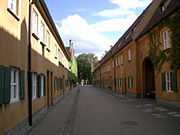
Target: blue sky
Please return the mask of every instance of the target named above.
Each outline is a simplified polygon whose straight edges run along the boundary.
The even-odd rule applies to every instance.
[[[149,4],[152,0],[45,0],[52,17],[53,17],[54,21],[63,41],[66,47],[68,44],[68,40],[70,39],[74,42],[74,46],[76,55],[83,53],[95,53],[99,59],[103,56],[104,52],[110,50],[110,45],[114,45],[115,43],[135,20],[140,14]]]

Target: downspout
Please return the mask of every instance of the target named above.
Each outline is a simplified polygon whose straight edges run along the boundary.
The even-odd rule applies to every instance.
[[[31,16],[32,4],[36,3],[38,0],[34,1],[28,1],[30,2],[29,7],[29,24],[28,31],[29,31],[28,36],[29,42],[28,40],[29,44],[28,42],[29,45],[28,48],[28,112],[29,126],[32,126],[32,78],[31,63]]]

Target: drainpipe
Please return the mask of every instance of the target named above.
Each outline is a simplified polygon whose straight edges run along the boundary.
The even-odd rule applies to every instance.
[[[28,37],[29,41],[27,42],[29,42],[28,51],[28,114],[29,122],[29,126],[32,126],[32,78],[31,63],[31,15],[32,5],[36,3],[38,0],[36,0],[31,2],[30,1],[29,8],[29,23],[28,32],[29,30]]]

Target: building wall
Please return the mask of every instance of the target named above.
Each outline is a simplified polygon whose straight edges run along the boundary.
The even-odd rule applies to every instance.
[[[28,68],[28,29],[29,7],[29,0],[19,0],[18,11],[18,15],[14,16],[8,9],[8,1],[0,1],[0,61],[0,65],[7,67],[12,67],[24,71],[25,75],[25,84],[24,90],[25,94],[22,100],[18,99],[18,101],[13,103],[5,104],[0,105],[0,122],[1,120],[0,129],[0,134],[5,132],[20,122],[28,117],[28,78],[27,74]],[[45,27],[45,34],[47,29],[50,35],[50,47],[49,51],[43,46],[37,38],[40,35],[32,36],[31,34],[32,46],[32,72],[36,73],[37,75],[42,74],[46,77],[46,94],[41,97],[37,97],[32,100],[32,107],[33,113],[37,111],[41,108],[48,105],[52,105],[51,103],[58,97],[69,89],[69,84],[68,86],[64,85],[67,79],[68,61],[68,57],[61,43],[45,13],[40,3],[33,5],[33,9],[37,12],[39,18],[42,20]],[[54,77],[63,78],[63,85],[62,89],[56,90],[54,88]],[[55,58],[54,53],[54,44],[57,44],[57,46],[60,50],[62,55],[59,60],[57,51],[57,58]],[[44,39],[43,43],[46,44],[46,36],[44,34]],[[39,25],[39,19],[38,22]]]
[[[122,78],[122,85],[118,86],[116,80],[116,88],[114,82],[110,85],[112,89],[116,89],[118,91],[137,94],[137,96],[141,96],[145,97],[146,93],[145,63],[148,58],[148,52],[150,48],[149,42],[148,32],[138,39],[135,38],[139,36],[139,35],[144,29],[148,23],[148,22],[156,11],[159,6],[160,1],[162,0],[155,0],[144,15],[143,18],[137,26],[135,26],[133,35],[134,36],[132,41],[128,44],[124,46],[121,50],[109,58],[107,60],[106,55],[101,61],[99,65],[99,67],[102,71],[107,63],[108,66],[108,64],[112,65],[113,60],[115,64],[117,59],[123,55],[123,64],[118,65],[114,64],[115,68],[111,67],[110,70],[109,74],[103,72],[101,78],[102,76],[102,80],[110,78],[110,76],[112,76],[112,80]],[[166,61],[162,66],[160,72],[156,71],[156,69],[152,68],[153,70],[149,71],[148,74],[154,71],[155,93],[156,99],[164,99],[174,101],[180,101],[180,70],[174,71],[169,69],[170,63]],[[170,93],[166,90],[162,90],[162,73],[169,72],[171,72],[169,71],[176,73],[177,92],[171,91]],[[163,43],[162,34],[163,31],[167,29],[167,27],[162,27],[160,30],[160,36],[158,36],[159,31],[158,30],[158,26],[155,27],[150,30],[155,30],[156,35],[156,39],[158,39],[159,38],[161,43]],[[130,75],[133,79],[133,87],[131,88],[128,87],[128,78]],[[128,62],[128,50],[131,49],[132,60]],[[150,85],[154,84],[153,83],[153,77],[151,81],[150,79]],[[169,51],[164,50],[165,53],[167,56]],[[107,88],[103,80],[103,85],[101,86]],[[161,45],[160,47],[161,51],[163,49],[163,45]],[[110,51],[114,51],[112,50],[111,50],[106,54],[111,53]],[[174,16],[174,14],[173,13],[170,17]],[[102,61],[106,60],[106,62],[105,63]],[[114,47],[114,50],[118,49]],[[115,44],[117,48],[117,46],[119,45]],[[121,62],[121,57],[120,59],[120,64]],[[93,73],[96,74],[98,73]]]
[[[176,71],[177,79],[177,92],[171,92],[163,91],[162,88],[162,79],[161,75],[164,71],[165,72],[173,71],[169,69],[170,63],[166,61],[165,62],[164,64],[163,64],[161,69],[159,73],[157,72],[159,71],[155,71],[155,90],[156,98],[159,99],[163,99],[175,101],[180,101],[180,90],[179,92],[180,86],[180,70],[178,70]],[[138,93],[145,94],[145,79],[143,74],[144,72],[144,67],[143,63],[144,61],[148,56],[148,52],[150,47],[149,44],[150,41],[149,40],[148,34],[145,35],[137,41],[138,43],[138,55],[139,61],[138,65],[139,65],[138,71],[140,75],[140,80],[139,78],[138,84],[140,87]],[[160,31],[160,42],[163,43],[162,34],[162,32],[168,27],[163,27]],[[153,29],[156,30],[156,34],[158,32],[157,27]],[[161,51],[163,49],[163,45],[161,45],[160,47]],[[168,55],[168,52],[166,52],[166,55]]]
[[[30,1],[20,1],[19,6],[21,12],[18,15],[19,20],[18,20],[7,10],[8,8],[8,2],[7,0],[5,1],[0,1],[0,65],[2,65],[8,67],[14,67],[25,71],[25,99],[21,100],[19,98],[19,101],[14,103],[6,104],[7,105],[4,104],[0,106],[0,133],[1,133],[7,130],[12,127],[19,122],[26,118],[28,113],[27,106],[27,100],[28,102],[27,93],[27,42],[27,35],[28,21],[27,17],[28,13],[28,2]]]

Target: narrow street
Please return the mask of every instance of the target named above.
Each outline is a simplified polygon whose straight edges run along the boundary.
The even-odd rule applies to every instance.
[[[54,135],[58,134],[67,135],[73,134],[74,135],[179,135],[180,131],[180,110],[161,105],[156,103],[155,101],[131,98],[126,98],[124,99],[116,97],[106,93],[101,89],[90,86],[85,86],[73,91],[68,95],[61,101],[55,105],[54,109],[52,109],[42,121],[29,132],[29,135],[36,135],[40,134],[47,135],[49,134]]]

